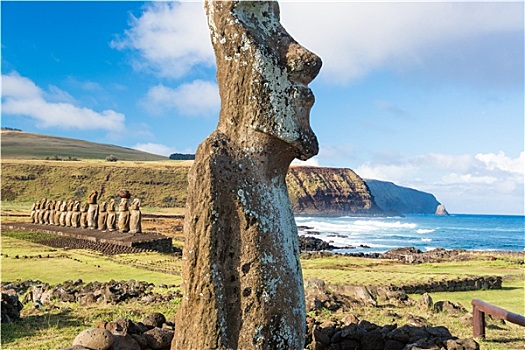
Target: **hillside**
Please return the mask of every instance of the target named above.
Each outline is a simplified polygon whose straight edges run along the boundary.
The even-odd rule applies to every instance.
[[[139,161],[154,161],[165,160],[168,158],[132,149],[113,145],[101,144],[75,139],[23,132],[21,131],[1,130],[1,155],[2,159],[53,159],[57,158],[62,159],[99,159],[103,160],[110,155],[114,155],[118,160]]]
[[[388,211],[392,211],[404,214],[434,214],[439,204],[440,204],[432,194],[405,187],[399,186],[391,182],[388,182],[376,180],[366,179],[366,182],[378,206],[384,210]]]

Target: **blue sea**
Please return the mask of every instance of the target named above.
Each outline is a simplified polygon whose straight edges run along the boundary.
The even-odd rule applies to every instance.
[[[424,215],[409,215],[405,217],[312,217],[300,216],[296,217],[296,222],[299,228],[299,234],[319,238],[338,247],[357,247],[353,249],[339,249],[335,251],[342,253],[375,252],[381,253],[394,248],[413,246],[425,252],[436,248],[476,250],[525,251],[525,216],[481,215],[454,215],[446,216]]]

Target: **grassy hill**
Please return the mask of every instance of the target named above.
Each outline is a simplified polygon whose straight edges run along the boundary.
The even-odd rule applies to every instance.
[[[23,132],[21,131],[1,130],[1,155],[2,159],[24,159],[31,160],[58,159],[66,160],[71,159],[96,159],[105,160],[107,156],[114,155],[118,160],[137,161],[152,161],[167,160],[168,158],[128,148],[112,145],[96,143],[75,139]]]

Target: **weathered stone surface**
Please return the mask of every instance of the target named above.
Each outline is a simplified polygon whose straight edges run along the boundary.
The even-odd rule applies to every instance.
[[[107,230],[110,231],[115,231],[117,228],[117,218],[115,210],[115,201],[112,197],[109,202],[107,208],[107,215],[106,222]]]
[[[317,140],[309,124],[309,112],[314,100],[312,92],[307,86],[320,70],[321,60],[292,39],[279,22],[279,9],[276,2],[206,1],[206,10],[217,63],[217,77],[221,99],[221,111],[217,129],[198,148],[194,164],[189,174],[188,198],[185,225],[186,242],[183,257],[184,297],[179,311],[173,349],[226,349],[232,348],[255,349],[302,349],[304,344],[305,311],[297,232],[285,181],[288,168],[294,157],[305,160],[318,153]]]
[[[146,326],[151,328],[158,327],[162,327],[162,326],[166,321],[166,319],[164,315],[160,313],[154,313],[145,317],[142,323]]]
[[[83,346],[89,349],[104,350],[110,349],[114,342],[114,338],[113,334],[109,331],[104,329],[96,328],[91,328],[81,332],[73,341],[73,346],[78,345]]]
[[[150,330],[143,333],[143,335],[147,342],[148,346],[152,349],[161,349],[169,347],[172,341],[174,333],[173,331],[159,328],[154,328]],[[199,336],[205,336],[204,334]]]

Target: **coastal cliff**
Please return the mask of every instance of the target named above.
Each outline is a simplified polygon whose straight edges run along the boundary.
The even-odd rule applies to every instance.
[[[381,215],[383,212],[376,204],[365,182],[353,170],[341,168],[309,167],[298,166],[296,167],[291,167],[287,176],[287,184],[293,209],[295,214],[316,215]]]
[[[435,214],[438,207],[441,203],[438,202],[434,195],[410,188],[399,186],[391,182],[368,179],[364,179],[374,197],[375,201],[380,208],[387,211],[397,212],[403,214]]]

